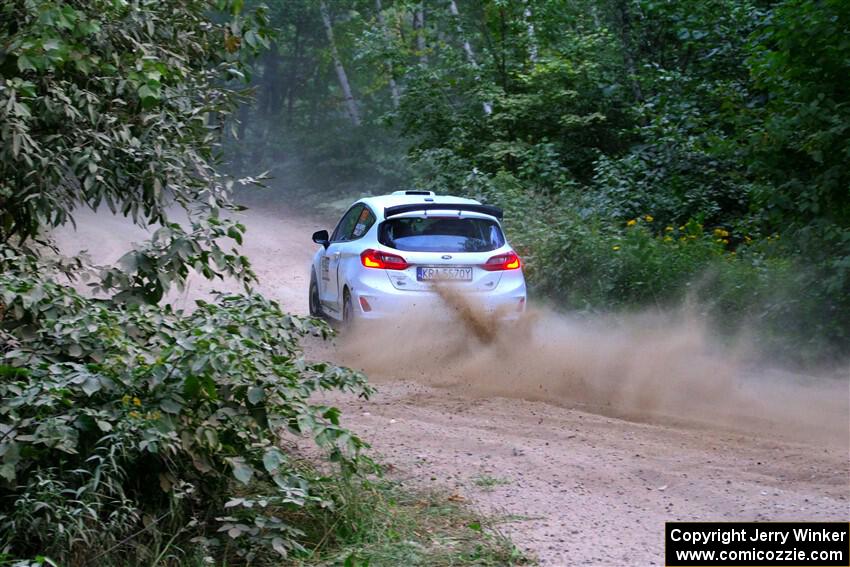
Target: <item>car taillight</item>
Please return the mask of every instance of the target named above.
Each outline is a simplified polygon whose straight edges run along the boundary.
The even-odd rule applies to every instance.
[[[513,252],[494,256],[487,260],[485,264],[480,267],[487,271],[499,271],[519,269],[521,266],[521,262],[517,254]]]
[[[372,249],[367,249],[361,253],[361,262],[364,267],[380,269],[401,270],[407,269],[409,265],[403,257],[390,253]]]

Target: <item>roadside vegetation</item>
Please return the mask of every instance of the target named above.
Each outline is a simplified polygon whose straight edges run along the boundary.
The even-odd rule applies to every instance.
[[[471,479],[473,480],[473,484],[483,490],[492,490],[497,487],[510,485],[511,481],[507,479],[486,475],[482,475]]]
[[[222,127],[242,99],[247,63],[268,47],[271,35],[263,8],[246,8],[240,0],[162,2],[10,0],[0,6],[0,565],[290,565],[504,564],[524,561],[506,540],[481,527],[486,522],[444,497],[415,495],[380,479],[380,468],[363,453],[367,443],[342,426],[338,409],[311,401],[312,393],[334,389],[365,397],[373,391],[362,374],[330,364],[305,360],[298,342],[308,334],[326,338],[332,331],[322,322],[283,313],[279,305],[251,291],[256,277],[239,248],[246,227],[230,219],[232,185],[255,185],[260,178],[231,179],[216,170]],[[50,229],[72,221],[75,210],[88,207],[122,213],[153,234],[114,265],[95,266],[84,256],[64,259],[50,242]],[[244,284],[244,293],[215,296],[183,312],[162,301],[170,289],[183,287],[192,272],[211,278],[233,277]]]
[[[537,294],[562,308],[584,313],[691,305],[726,338],[752,328],[762,352],[807,365],[845,360],[850,344],[850,99],[849,3],[842,0],[707,0],[699,3],[652,0],[291,0],[262,4],[256,0],[6,0],[0,4],[0,565],[398,564],[499,565],[527,562],[493,525],[447,495],[415,493],[380,479],[380,467],[365,455],[366,443],[344,427],[338,410],[310,401],[320,389],[370,395],[365,376],[346,368],[304,359],[298,342],[306,336],[331,333],[322,322],[292,316],[251,289],[257,277],[239,247],[247,227],[232,219],[235,188],[254,191],[272,175],[282,191],[270,197],[328,203],[412,186],[473,196],[507,209],[508,228]],[[83,256],[64,259],[50,242],[50,229],[71,222],[78,208],[109,209],[154,232],[114,265],[95,266]],[[240,280],[245,293],[215,296],[184,312],[162,302],[169,290],[183,288],[191,274]],[[499,483],[482,477],[482,489]]]
[[[315,535],[325,538],[331,532],[333,541],[319,540],[306,559],[294,561],[293,565],[307,567],[312,565],[393,566],[403,565],[420,566],[487,566],[532,565],[534,560],[516,548],[500,530],[501,518],[483,516],[471,511],[461,498],[438,491],[412,490],[387,481],[340,483],[336,488],[337,497],[345,504],[326,519],[334,525],[322,525]]]
[[[816,365],[844,358],[850,343],[850,184],[848,173],[850,106],[847,82],[850,48],[844,39],[850,20],[850,4],[840,0],[709,0],[691,3],[650,0],[445,0],[421,2],[417,0],[297,0],[270,9],[271,45],[253,66],[256,105],[242,108],[234,124],[233,169],[261,163],[275,176],[283,194],[323,204],[412,186],[477,197],[506,208],[512,242],[522,251],[536,296],[576,313],[691,305],[727,339],[749,330],[761,351],[776,360]]]

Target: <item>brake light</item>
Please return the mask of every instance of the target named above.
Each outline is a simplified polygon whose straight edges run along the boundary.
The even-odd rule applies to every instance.
[[[485,271],[499,271],[519,269],[521,265],[520,259],[515,252],[509,252],[509,253],[497,255],[490,258],[482,267]]]
[[[364,267],[380,269],[401,270],[407,269],[409,265],[403,257],[390,253],[372,249],[367,249],[361,253],[361,262]]]

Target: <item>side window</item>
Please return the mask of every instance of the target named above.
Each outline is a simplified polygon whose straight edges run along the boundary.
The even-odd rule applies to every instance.
[[[358,204],[349,209],[339,222],[331,238],[331,242],[338,242],[348,240],[360,215],[363,208],[363,205]]]
[[[356,239],[364,236],[375,222],[375,216],[369,208],[364,206],[362,211],[358,218],[352,233],[351,239]]]
[[[331,239],[332,242],[341,242],[348,241],[359,238],[366,234],[376,220],[374,215],[369,208],[361,204],[352,207],[342,218],[337,226]]]

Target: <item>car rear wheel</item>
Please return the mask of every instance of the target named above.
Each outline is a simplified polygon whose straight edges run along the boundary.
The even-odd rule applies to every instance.
[[[323,312],[321,306],[318,287],[315,272],[311,272],[311,276],[309,290],[309,312],[312,317],[323,317]]]

